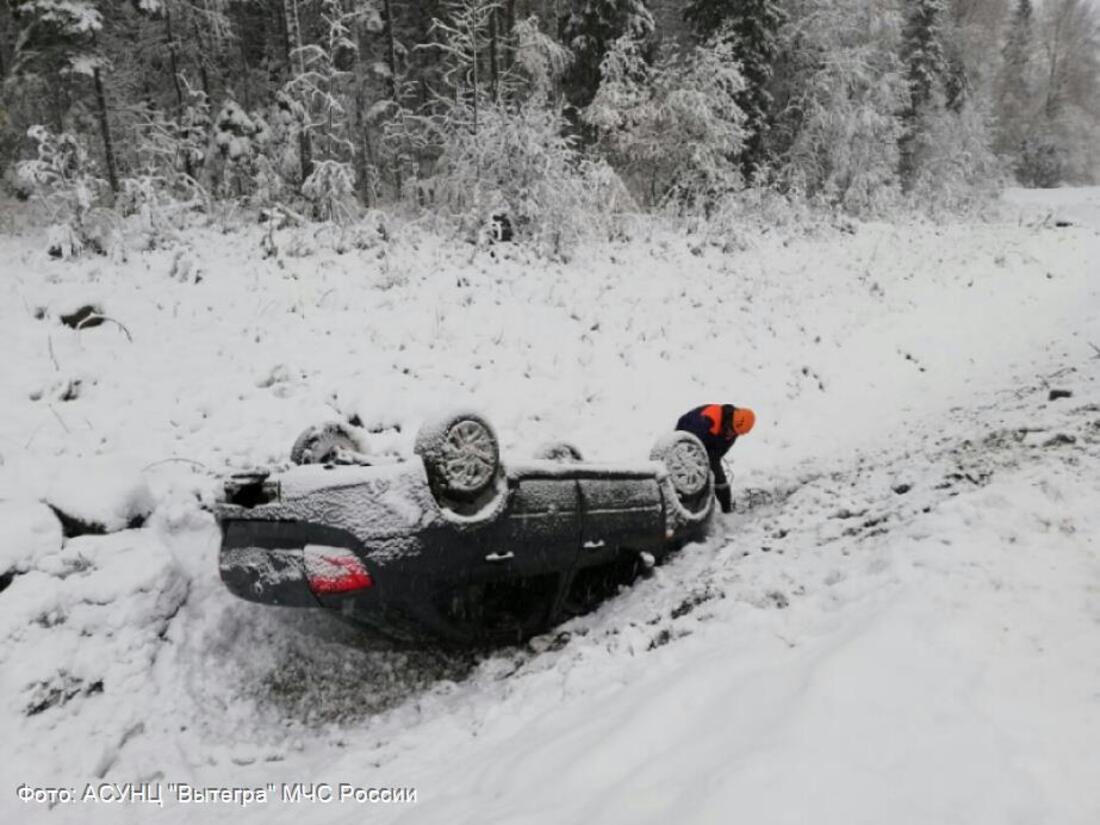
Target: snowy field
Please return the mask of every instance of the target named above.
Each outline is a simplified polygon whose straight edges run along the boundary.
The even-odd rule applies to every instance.
[[[548,265],[502,247],[491,253],[408,236],[370,250],[296,256],[287,237],[274,257],[261,258],[259,232],[193,234],[186,247],[67,263],[48,260],[41,235],[0,236],[0,743],[0,823],[368,822],[443,823],[911,823],[1096,825],[1100,818],[1100,189],[1008,193],[1000,222],[943,226],[859,225],[855,231],[765,238],[734,254],[673,234],[591,250],[567,265]],[[564,437],[593,459],[638,460],[688,407],[723,400],[755,408],[758,427],[732,451],[736,509],[707,544],[691,545],[648,579],[548,636],[488,655],[392,650],[323,616],[237,602],[216,576],[217,529],[206,509],[221,473],[286,461],[293,438],[309,423],[353,416],[369,431],[400,423],[403,433],[370,435],[378,449],[407,450],[417,421],[438,408],[473,403],[497,424],[507,459]],[[417,789],[415,804],[175,804],[166,784],[261,788],[284,781]],[[162,782],[166,806],[19,802],[18,786],[83,788],[105,782]],[[107,534],[67,538],[49,505],[105,527]],[[87,304],[112,320],[75,331],[60,319]]]

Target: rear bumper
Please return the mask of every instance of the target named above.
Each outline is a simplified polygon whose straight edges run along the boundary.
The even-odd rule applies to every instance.
[[[222,542],[219,560],[219,570],[222,581],[233,594],[243,599],[264,604],[297,607],[326,607],[310,590],[305,567],[304,548],[309,545],[346,548],[363,559],[361,543],[347,531],[304,522],[258,520],[250,519],[229,519],[222,522]]]
[[[221,519],[222,541],[219,559],[219,574],[227,589],[237,597],[260,604],[302,608],[325,608],[398,640],[413,641],[429,638],[466,644],[478,638],[476,629],[460,626],[448,612],[453,590],[463,585],[466,578],[451,567],[428,565],[420,552],[401,560],[380,558],[348,531],[304,521],[256,519],[253,514],[237,519],[223,512]],[[346,593],[316,594],[309,587],[305,549],[310,546],[348,549],[356,555],[376,585]]]

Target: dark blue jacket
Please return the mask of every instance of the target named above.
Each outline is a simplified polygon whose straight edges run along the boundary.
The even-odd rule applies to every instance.
[[[689,432],[697,436],[705,447],[712,463],[724,456],[736,441],[737,436],[733,431],[733,414],[735,409],[733,405],[723,405],[711,404],[698,407],[681,416],[675,429]]]

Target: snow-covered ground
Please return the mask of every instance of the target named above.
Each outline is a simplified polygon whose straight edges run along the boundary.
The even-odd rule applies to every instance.
[[[50,262],[39,235],[0,238],[0,717],[0,822],[493,822],[1032,823],[1097,823],[1100,811],[1100,191],[1010,192],[1000,223],[942,226],[859,225],[857,232],[766,238],[734,255],[674,234],[593,250],[568,265],[548,265],[499,248],[493,254],[413,236],[368,250],[294,257],[289,236],[276,256],[261,258],[258,233],[192,234],[187,248],[130,254],[128,261]],[[758,428],[733,451],[738,511],[709,543],[691,546],[626,593],[532,644],[487,655],[389,650],[324,616],[236,602],[216,578],[217,530],[205,509],[221,472],[285,461],[293,438],[307,423],[356,416],[368,430],[402,422],[402,435],[368,435],[378,449],[406,449],[417,419],[441,407],[474,403],[497,423],[507,455],[527,455],[545,440],[568,437],[593,459],[639,459],[685,408],[719,400],[755,407]],[[261,788],[284,781],[417,788],[415,804],[174,804],[166,784]],[[103,782],[162,782],[167,806],[20,803],[18,786],[83,788]],[[110,531],[67,539],[49,504]],[[91,303],[112,321],[73,331],[59,317]]]

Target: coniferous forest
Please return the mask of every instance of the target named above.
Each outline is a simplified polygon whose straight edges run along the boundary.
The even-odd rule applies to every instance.
[[[475,233],[497,214],[509,231],[555,253],[593,225],[592,216],[651,213],[710,218],[770,199],[867,218],[895,209],[965,210],[1008,181],[1038,187],[1093,182],[1100,167],[1100,12],[1087,0],[264,0],[9,0],[0,4],[0,164],[7,193],[42,204],[58,228],[55,250],[68,255],[104,244],[103,216],[143,215],[152,232],[185,216],[251,209],[284,221],[349,223],[370,210],[431,215]]]

